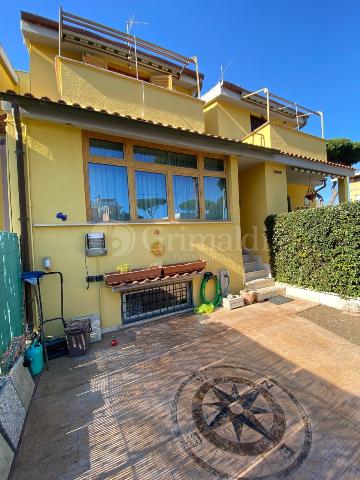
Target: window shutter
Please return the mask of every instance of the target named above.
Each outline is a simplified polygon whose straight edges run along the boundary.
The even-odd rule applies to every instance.
[[[172,80],[172,76],[170,75],[163,75],[159,74],[161,75],[152,75],[151,78],[151,83],[156,84],[154,85],[160,86],[167,89],[171,90],[173,89]]]

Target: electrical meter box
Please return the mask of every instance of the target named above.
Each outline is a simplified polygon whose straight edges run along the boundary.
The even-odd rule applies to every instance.
[[[86,255],[90,257],[99,256],[103,256],[107,254],[107,249],[105,246],[105,233],[89,233],[85,235],[85,247]]]

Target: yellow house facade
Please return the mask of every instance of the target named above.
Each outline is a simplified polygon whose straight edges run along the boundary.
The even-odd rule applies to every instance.
[[[350,183],[350,199],[354,201],[360,201],[360,174],[356,173],[354,176],[350,177],[349,181]]]
[[[17,80],[0,62],[0,95],[3,116],[2,171],[2,227],[23,235],[26,227],[29,265],[32,270],[43,270],[45,257],[50,271],[60,271],[64,274],[65,300],[65,318],[89,314],[99,314],[103,331],[115,330],[125,323],[124,291],[106,285],[98,278],[124,264],[137,268],[206,259],[206,269],[215,273],[225,269],[229,274],[231,291],[237,293],[243,288],[249,259],[243,258],[251,250],[258,262],[266,264],[267,252],[264,236],[264,220],[267,215],[316,205],[303,199],[310,187],[317,188],[329,174],[338,177],[340,201],[348,201],[347,177],[352,175],[352,169],[327,162],[325,139],[301,132],[308,118],[291,107],[279,108],[277,102],[259,93],[246,97],[250,92],[225,81],[201,96],[203,75],[198,72],[196,58],[182,56],[140,40],[134,47],[122,32],[107,31],[106,27],[66,14],[58,22],[22,11],[21,27],[30,58],[29,73],[13,71]],[[190,282],[173,280],[170,295],[174,295],[174,284],[186,288],[189,306],[199,303],[200,276],[196,276]],[[50,282],[44,285],[44,308],[48,315],[55,316],[59,299],[54,298],[54,285]],[[87,243],[93,237],[101,240],[104,254],[97,256],[87,255]],[[19,144],[23,147],[23,173],[19,168]],[[103,32],[115,35],[111,41]],[[22,181],[25,195],[21,199]]]

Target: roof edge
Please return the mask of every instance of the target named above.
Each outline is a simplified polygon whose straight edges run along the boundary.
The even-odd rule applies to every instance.
[[[4,49],[2,45],[0,43],[0,59],[2,62],[6,71],[7,71],[12,80],[14,84],[18,85],[19,81],[18,75],[13,67],[11,62]]]
[[[330,162],[308,157],[303,157],[289,154],[276,149],[248,144],[236,139],[214,135],[207,133],[175,126],[138,117],[135,118],[129,115],[120,114],[117,112],[109,112],[105,110],[97,110],[91,106],[84,107],[78,104],[69,104],[62,100],[54,101],[47,97],[42,97],[38,98],[30,93],[20,94],[10,90],[4,91],[0,91],[0,100],[7,102],[21,102],[28,101],[35,102],[44,106],[50,105],[70,109],[75,112],[82,111],[91,114],[104,115],[110,118],[116,118],[140,124],[152,126],[173,132],[177,132],[194,136],[203,139],[207,138],[212,141],[216,140],[222,142],[223,144],[237,146],[249,152],[256,152],[260,154],[281,155],[284,157],[297,158],[318,163],[332,167],[338,167],[354,172],[355,169],[346,165],[337,164]]]
[[[59,31],[59,22],[33,13],[22,10],[20,14],[21,21],[44,27],[57,32]],[[151,58],[160,60],[165,63],[175,66],[176,65],[168,60],[160,58],[155,55],[150,54],[144,51],[143,54]],[[196,72],[188,68],[184,68],[183,73],[184,73],[196,79]],[[90,32],[86,31],[86,34],[92,37],[101,38],[105,38],[98,35],[94,35]],[[199,76],[201,83],[204,79],[205,75],[199,72]],[[142,52],[140,49],[137,51]],[[108,39],[105,40],[109,41]]]

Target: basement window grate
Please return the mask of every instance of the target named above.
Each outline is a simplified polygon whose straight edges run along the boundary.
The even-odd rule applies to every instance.
[[[192,287],[191,282],[180,282],[177,283],[154,287],[122,294],[121,304],[123,323],[127,324],[176,313],[193,308],[192,291]]]

